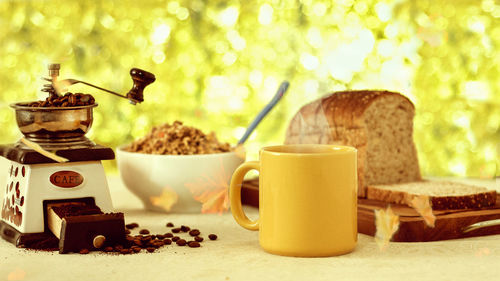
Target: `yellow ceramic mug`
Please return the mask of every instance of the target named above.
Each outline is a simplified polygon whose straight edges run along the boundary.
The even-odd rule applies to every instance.
[[[355,247],[357,239],[357,192],[356,149],[352,147],[331,145],[282,145],[262,148],[260,152],[260,161],[250,161],[241,165],[233,174],[230,187],[231,210],[235,219],[242,227],[251,230],[259,230],[259,239],[261,247],[270,253],[289,256],[333,256],[351,252]],[[246,173],[252,169],[259,170],[259,219],[253,222],[243,213],[241,202],[241,184]]]

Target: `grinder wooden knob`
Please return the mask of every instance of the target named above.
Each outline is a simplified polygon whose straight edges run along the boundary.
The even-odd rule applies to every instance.
[[[148,85],[154,82],[156,79],[154,74],[137,68],[131,68],[130,74],[133,80],[133,86],[131,90],[126,95],[129,100],[133,104],[139,103],[144,101],[143,94],[144,88]]]

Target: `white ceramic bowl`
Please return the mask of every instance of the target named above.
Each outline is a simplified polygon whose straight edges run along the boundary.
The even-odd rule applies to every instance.
[[[129,152],[117,148],[117,161],[120,174],[125,186],[133,193],[140,198],[147,210],[176,213],[201,213],[202,203],[194,199],[194,196],[215,188],[227,188],[233,172],[245,159],[234,152],[194,155],[157,155]],[[173,191],[178,197],[176,203],[170,206]]]

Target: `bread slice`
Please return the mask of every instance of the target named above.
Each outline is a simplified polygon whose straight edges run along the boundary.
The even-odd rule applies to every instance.
[[[436,210],[455,209],[465,209],[480,208],[494,206],[496,202],[496,191],[481,187],[446,181],[419,181],[407,183],[386,185],[373,185],[367,187],[367,199],[371,199],[391,203],[403,204],[411,207],[410,203],[414,197],[424,195],[429,196],[432,208]]]
[[[301,144],[310,143],[346,145],[356,147],[358,151],[357,157],[358,173],[358,197],[365,197],[366,186],[371,185],[411,182],[421,180],[416,149],[413,140],[413,120],[415,112],[414,106],[408,98],[396,92],[373,90],[363,90],[359,91],[350,91],[336,92],[303,106],[291,121],[286,134],[285,144]]]

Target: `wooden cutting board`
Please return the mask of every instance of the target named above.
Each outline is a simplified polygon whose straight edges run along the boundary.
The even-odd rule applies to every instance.
[[[475,223],[495,219],[500,219],[500,196],[497,195],[496,205],[490,208],[469,210],[437,210],[433,212],[436,217],[435,228],[427,227],[422,217],[413,209],[405,205],[391,204],[392,209],[396,215],[399,215],[400,224],[399,229],[394,235],[392,241],[399,242],[419,242],[445,240],[488,235],[500,234],[500,225],[478,229],[467,233],[463,233],[463,228]],[[358,232],[372,236],[374,236],[376,231],[375,224],[375,216],[374,211],[378,209],[387,208],[387,203],[374,200],[362,199],[358,199]],[[244,181],[242,188],[242,202],[245,204],[258,207],[258,179]]]

